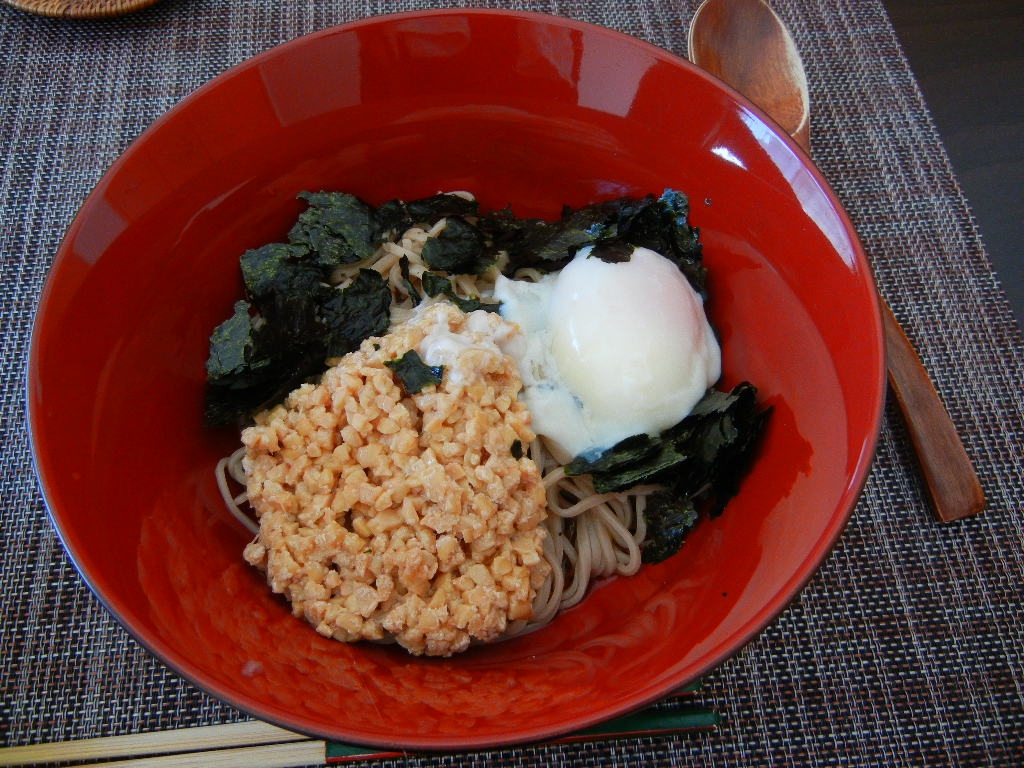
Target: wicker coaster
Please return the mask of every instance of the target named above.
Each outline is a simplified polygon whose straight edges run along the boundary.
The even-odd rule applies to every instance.
[[[160,0],[0,0],[9,5],[34,14],[52,17],[75,18],[98,18],[116,16],[136,11],[154,4]]]

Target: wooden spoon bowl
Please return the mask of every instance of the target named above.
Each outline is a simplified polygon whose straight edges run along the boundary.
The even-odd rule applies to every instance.
[[[805,149],[810,146],[809,93],[805,71],[799,53],[789,32],[769,6],[760,0],[710,0],[699,7],[691,23],[688,41],[690,59],[697,65],[718,77],[759,106]]]

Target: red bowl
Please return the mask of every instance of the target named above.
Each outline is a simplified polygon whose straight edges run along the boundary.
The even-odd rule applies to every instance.
[[[589,725],[656,700],[728,659],[778,615],[814,574],[842,531],[864,482],[875,444],[884,398],[883,351],[877,301],[865,256],[836,196],[806,156],[753,106],[684,60],[623,34],[561,18],[479,10],[445,10],[373,18],[316,33],[268,51],[212,80],[156,122],[114,164],[85,203],[60,248],[42,298],[31,349],[28,407],[36,466],[54,525],[82,577],[123,626],[164,663],[206,691],[259,718],[330,739],[411,748],[463,748],[539,739]],[[397,647],[347,645],[323,638],[289,611],[240,555],[250,536],[223,510],[211,468],[237,442],[237,434],[203,427],[204,364],[209,334],[240,295],[238,257],[245,249],[282,238],[301,208],[295,194],[304,189],[348,190],[374,203],[454,189],[472,190],[488,209],[512,204],[518,214],[557,217],[562,205],[660,191],[667,186],[688,192],[705,245],[712,321],[722,336],[726,385],[749,378],[775,410],[758,462],[723,516],[701,522],[678,557],[598,586],[589,598],[538,632],[443,660],[411,657]]]

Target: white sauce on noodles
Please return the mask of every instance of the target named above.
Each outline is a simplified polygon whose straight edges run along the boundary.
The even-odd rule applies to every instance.
[[[417,351],[425,364],[432,367],[443,366],[447,369],[447,375],[453,379],[453,384],[458,382],[465,376],[455,364],[460,354],[469,349],[475,348],[502,354],[510,354],[509,349],[513,339],[519,336],[519,328],[507,322],[491,323],[485,312],[470,312],[466,317],[466,333],[453,333],[443,324],[435,325],[417,346]],[[417,317],[438,302],[425,302],[413,310],[412,317]],[[468,334],[484,334],[478,342],[471,341]]]

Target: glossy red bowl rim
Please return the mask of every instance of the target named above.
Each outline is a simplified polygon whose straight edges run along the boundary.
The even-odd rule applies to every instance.
[[[844,512],[835,514],[808,555],[786,587],[759,610],[726,641],[719,645],[714,658],[683,680],[678,669],[668,682],[640,690],[634,697],[586,717],[517,732],[507,739],[468,737],[458,742],[424,740],[393,742],[385,746],[423,749],[476,748],[539,740],[589,726],[655,702],[679,686],[703,676],[742,649],[780,616],[813,578],[843,533],[869,475],[884,413],[885,389],[884,348],[878,294],[870,293],[873,312],[864,319],[870,326],[866,330],[881,351],[879,368],[865,375],[865,381],[875,383],[871,400],[875,427],[863,440],[854,471],[836,507]],[[318,30],[272,47],[229,68],[183,98],[144,130],[103,174],[103,180],[117,172],[136,147],[195,100],[237,74],[314,39],[369,25],[442,16],[495,16],[554,25],[591,34],[600,34],[621,44],[644,49],[655,58],[686,70],[730,93],[734,101],[760,117],[795,152],[807,158],[807,153],[752,102],[686,59],[636,37],[598,25],[545,13],[479,8],[452,8],[402,12],[373,16]],[[243,700],[232,691],[190,671],[167,645],[126,622],[109,596],[99,593],[70,544],[64,529],[49,500],[47,471],[38,460],[35,411],[39,407],[33,394],[32,377],[38,364],[39,322],[55,284],[52,276],[63,259],[68,242],[72,241],[81,222],[77,215],[62,241],[41,294],[31,339],[26,376],[28,428],[32,458],[50,521],[81,578],[121,626],[163,664],[196,687],[249,714],[293,730],[304,730],[302,722],[287,722],[262,710],[258,702]],[[859,264],[870,281],[870,267],[859,238],[839,199],[819,169],[808,159],[805,167],[825,197],[832,202]],[[86,207],[95,189],[82,204]],[[332,739],[333,734],[317,734]]]

